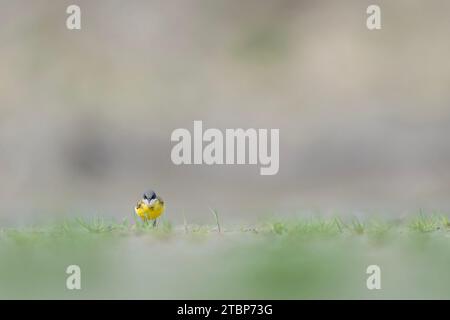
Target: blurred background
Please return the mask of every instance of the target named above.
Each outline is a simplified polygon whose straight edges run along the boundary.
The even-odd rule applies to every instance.
[[[370,32],[366,27],[366,9],[373,1],[319,1],[315,0],[177,1],[14,1],[0,0],[0,223],[16,225],[51,217],[84,216],[131,217],[134,205],[145,189],[153,187],[167,202],[167,219],[180,224],[183,211],[189,222],[212,222],[208,207],[217,208],[224,222],[255,221],[269,215],[303,214],[312,211],[345,214],[383,214],[399,216],[423,209],[445,211],[450,209],[450,142],[450,61],[450,1],[375,1],[382,9],[382,30]],[[172,131],[177,128],[192,130],[194,120],[202,120],[205,128],[280,128],[280,170],[276,176],[260,176],[258,166],[174,166],[170,158]],[[66,9],[69,4],[78,4],[82,11],[82,31],[70,31],[65,28]]]

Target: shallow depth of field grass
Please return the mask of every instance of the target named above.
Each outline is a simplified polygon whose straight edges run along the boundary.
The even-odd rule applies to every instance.
[[[37,299],[49,298],[70,299],[94,298],[143,299],[219,298],[230,299],[290,299],[339,298],[363,299],[394,298],[450,298],[450,222],[446,217],[438,215],[421,215],[403,220],[368,220],[329,218],[307,218],[268,221],[259,225],[234,227],[221,224],[221,216],[214,212],[215,224],[210,226],[189,225],[172,226],[168,221],[161,221],[157,228],[134,221],[111,222],[100,219],[77,219],[46,226],[34,226],[22,229],[0,229],[0,299],[14,298]],[[78,291],[66,290],[66,267],[73,264],[80,265],[82,274],[82,289]],[[371,290],[366,289],[366,267],[372,264],[380,265],[382,273],[382,290]]]

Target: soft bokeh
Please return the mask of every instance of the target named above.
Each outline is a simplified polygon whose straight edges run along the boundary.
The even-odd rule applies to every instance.
[[[337,231],[336,227],[330,224],[323,226],[322,222],[288,224],[285,231],[266,230],[242,232],[230,231],[222,233],[212,230],[206,233],[189,226],[189,234],[180,229],[164,232],[151,230],[130,233],[127,229],[112,232],[88,233],[73,225],[62,225],[50,226],[47,230],[33,229],[0,233],[0,299],[446,299],[450,298],[450,279],[447,274],[450,257],[448,246],[448,228],[431,233],[422,233],[403,228],[393,226],[388,230],[365,229],[364,234],[356,234],[347,230],[343,233]],[[66,285],[66,267],[74,264],[81,268],[81,290],[67,290]],[[381,268],[381,290],[367,290],[366,283],[369,276],[366,272],[367,267],[374,264]]]
[[[382,8],[382,31],[370,31],[365,28],[366,8],[373,1],[259,1],[192,1],[75,1],[82,8],[82,31],[70,31],[65,28],[66,8],[72,1],[12,1],[0,0],[0,223],[21,224],[54,216],[95,215],[120,218],[131,215],[134,203],[145,189],[152,186],[168,204],[167,218],[177,223],[182,222],[182,212],[193,222],[212,221],[209,207],[216,208],[224,221],[254,221],[270,214],[295,214],[312,210],[346,213],[364,212],[402,215],[422,208],[445,211],[450,208],[448,193],[450,186],[450,77],[449,2],[436,0],[376,1]],[[274,176],[260,176],[256,166],[174,166],[170,159],[170,133],[177,128],[192,128],[193,120],[203,120],[205,127],[226,128],[280,128],[280,172]]]

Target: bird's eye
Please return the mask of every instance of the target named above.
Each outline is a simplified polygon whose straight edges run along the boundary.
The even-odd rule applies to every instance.
[[[150,199],[151,200],[155,199],[156,198],[156,194],[154,193],[153,193]]]

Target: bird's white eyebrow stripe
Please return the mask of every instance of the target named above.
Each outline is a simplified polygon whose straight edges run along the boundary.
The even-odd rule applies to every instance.
[[[150,201],[147,199],[143,199],[143,201],[145,204],[149,206],[153,205],[153,203],[155,203],[157,199],[155,198],[153,199],[150,200]]]

